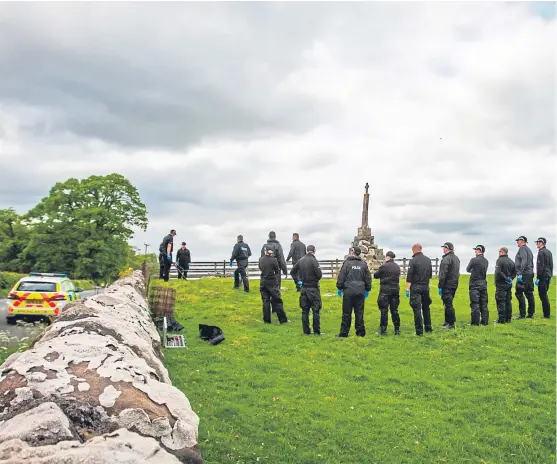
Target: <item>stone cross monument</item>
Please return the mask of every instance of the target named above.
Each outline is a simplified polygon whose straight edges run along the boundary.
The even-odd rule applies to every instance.
[[[365,186],[365,191],[363,199],[363,205],[361,226],[358,228],[358,232],[350,246],[359,246],[362,251],[361,257],[366,261],[372,273],[376,271],[385,261],[383,249],[379,248],[374,241],[374,237],[371,233],[369,226],[369,185],[367,182]]]

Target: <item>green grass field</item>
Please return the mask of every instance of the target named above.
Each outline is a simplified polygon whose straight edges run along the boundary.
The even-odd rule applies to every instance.
[[[555,464],[555,314],[549,320],[541,318],[541,304],[537,298],[536,318],[496,327],[493,323],[496,317],[493,288],[490,281],[490,326],[469,327],[468,277],[464,275],[454,304],[457,310],[457,330],[443,331],[443,310],[440,298],[432,287],[434,333],[415,337],[412,312],[405,296],[401,296],[401,336],[394,337],[390,321],[388,337],[378,336],[377,284],[366,302],[365,319],[368,336],[356,339],[353,326],[348,339],[337,339],[341,316],[341,298],[323,296],[335,292],[334,280],[323,280],[322,337],[302,335],[301,312],[292,280],[283,281],[283,297],[290,324],[279,325],[274,314],[272,325],[263,325],[258,281],[253,281],[251,294],[232,289],[232,279],[205,279],[191,282],[171,281],[170,285],[178,290],[176,310],[189,349],[166,349],[166,361],[173,383],[186,394],[200,418],[199,441],[206,463],[365,463],[398,464],[402,463]],[[199,323],[221,326],[227,339],[215,347],[197,337]],[[519,312],[513,295],[513,316]],[[555,307],[555,294],[552,290],[552,311]]]

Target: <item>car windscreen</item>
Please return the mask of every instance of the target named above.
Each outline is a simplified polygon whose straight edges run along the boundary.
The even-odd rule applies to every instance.
[[[56,283],[48,282],[40,282],[24,281],[19,284],[17,291],[36,292],[56,292]]]

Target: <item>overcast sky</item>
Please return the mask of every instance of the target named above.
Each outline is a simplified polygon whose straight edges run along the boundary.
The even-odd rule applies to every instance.
[[[370,225],[379,246],[409,258],[413,242],[420,241],[429,257],[441,256],[441,243],[451,240],[465,267],[476,244],[483,244],[492,269],[500,246],[508,246],[514,259],[517,235],[526,234],[534,250],[537,236],[548,237],[548,248],[555,250],[556,44],[555,4],[466,2],[391,3],[86,3],[0,3],[0,208],[13,207],[22,214],[38,202],[55,182],[97,174],[122,173],[137,187],[148,209],[149,230],[136,234],[132,244],[155,250],[171,227],[178,231],[176,242],[187,241],[194,261],[228,259],[238,233],[258,253],[271,229],[288,250],[292,232],[299,232],[303,242],[316,245],[319,259],[343,257],[359,226],[364,185],[369,181],[371,198]]]

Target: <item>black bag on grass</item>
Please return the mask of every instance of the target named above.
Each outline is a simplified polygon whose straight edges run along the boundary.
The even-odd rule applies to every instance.
[[[223,332],[219,327],[202,324],[199,324],[199,335],[201,339],[210,341],[213,346],[221,342],[225,339]]]

